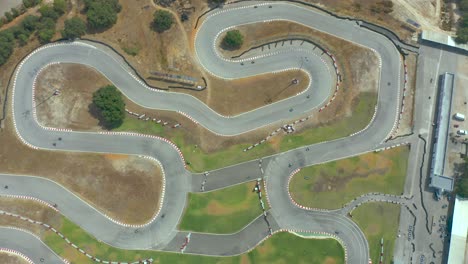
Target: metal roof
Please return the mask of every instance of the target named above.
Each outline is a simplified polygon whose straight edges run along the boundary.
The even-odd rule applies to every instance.
[[[454,264],[464,264],[468,263],[468,239],[467,241],[468,233],[468,199],[464,199],[457,196],[455,200],[453,219],[451,231],[450,248],[449,250],[448,261],[447,263]]]
[[[421,39],[424,40],[433,42],[446,45],[452,47],[461,49],[466,50],[468,50],[468,45],[466,44],[457,44],[452,36],[436,32],[424,30],[421,35]]]
[[[451,113],[452,98],[454,78],[454,74],[450,73],[446,73],[442,75],[439,90],[438,102],[436,116],[434,134],[434,143],[431,164],[431,182],[430,186],[433,187],[445,190],[452,191],[453,187],[453,179],[448,177],[443,176],[445,164],[445,157],[447,149],[449,132],[449,128]]]

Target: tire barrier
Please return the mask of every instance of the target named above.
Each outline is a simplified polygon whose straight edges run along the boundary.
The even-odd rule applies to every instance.
[[[387,150],[402,146],[409,145],[410,145],[410,142],[403,142],[405,143],[401,143],[387,147],[385,147],[374,150],[374,152],[378,152]]]
[[[272,229],[270,223],[267,218],[267,210],[265,209],[265,205],[262,198],[262,181],[259,177],[256,182],[255,188],[254,190],[258,195],[259,200],[261,208],[262,208],[263,216],[268,228],[268,231],[271,237],[272,232]]]
[[[28,263],[33,264],[35,263],[29,258],[25,255],[18,251],[6,248],[0,248],[0,252],[3,252],[9,254],[14,255],[21,258]]]
[[[191,233],[187,233],[189,234],[185,237],[184,242],[181,247],[180,250],[181,253],[184,253],[187,246],[190,241]]]
[[[361,27],[363,27],[369,30],[384,36],[391,41],[402,55],[406,55],[403,49],[409,50],[417,53],[419,47],[405,42],[393,31],[373,23],[363,20],[352,17],[345,16],[341,16],[322,7],[318,5],[297,0],[270,0],[271,3],[256,4],[257,6],[266,5],[270,5],[275,2],[287,2],[299,4],[304,6],[311,7],[327,14],[336,18],[343,20],[353,21],[357,23]],[[250,2],[253,0],[236,0],[225,3],[226,5],[239,3],[244,2]],[[215,9],[214,8],[199,16],[199,19],[207,13]],[[198,18],[197,23],[198,25]]]
[[[423,187],[424,189],[423,182],[423,170],[426,153],[427,143],[425,139],[420,135],[418,135],[418,139],[419,138],[424,142],[423,147],[423,151],[422,160],[419,173],[420,173],[419,182],[419,189],[421,201],[421,205],[425,213],[426,229],[429,235],[430,233],[431,235],[431,229],[429,226],[429,219],[428,212],[425,206],[424,202]]]
[[[405,56],[403,56],[404,74],[404,81],[403,92],[400,110],[397,109],[397,118],[395,121],[394,130],[393,128],[392,132],[387,139],[387,141],[394,138],[398,132],[399,129],[401,124],[401,120],[402,120],[405,108],[405,99],[408,86],[408,70]]]
[[[128,115],[133,116],[144,122],[149,121],[155,122],[157,124],[164,126],[170,125],[170,123],[166,121],[152,117],[150,117],[145,114],[141,114],[134,112],[133,112],[126,108],[125,111]],[[170,127],[174,128],[177,128],[181,126],[180,122],[175,124]]]
[[[126,264],[148,264],[153,262],[153,259],[146,259],[133,262],[119,262],[103,260],[97,258],[89,254],[85,251],[73,243],[59,231],[53,227],[45,223],[38,221],[16,214],[1,210],[0,211],[0,215],[2,215],[10,217],[19,219],[32,224],[40,226],[44,228],[53,232],[65,241],[69,245],[74,248],[87,257],[95,262],[100,263],[109,264],[113,263]],[[33,234],[39,240],[41,239]]]

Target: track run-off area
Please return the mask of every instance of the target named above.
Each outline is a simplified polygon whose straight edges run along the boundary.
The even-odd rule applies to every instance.
[[[340,19],[297,4],[276,2],[257,4],[230,4],[208,13],[198,29],[195,41],[196,56],[200,64],[209,72],[221,78],[233,79],[296,68],[307,72],[312,78],[307,90],[293,97],[232,117],[222,116],[194,97],[185,94],[155,90],[146,86],[118,56],[107,50],[83,41],[50,44],[37,49],[22,61],[14,74],[12,110],[15,129],[22,142],[33,148],[59,151],[115,153],[143,156],[158,161],[164,173],[164,191],[160,209],[148,223],[141,225],[128,225],[111,219],[60,185],[52,181],[34,176],[0,175],[1,183],[10,187],[0,189],[0,195],[12,195],[33,197],[57,206],[59,212],[99,240],[121,249],[149,249],[178,252],[189,233],[177,230],[177,226],[186,206],[188,192],[199,192],[203,182],[205,192],[261,178],[271,208],[264,221],[263,215],[235,234],[222,234],[191,233],[189,242],[184,248],[184,253],[223,256],[237,255],[249,251],[273,233],[284,230],[328,234],[341,242],[345,249],[347,263],[362,264],[369,262],[369,246],[363,233],[355,223],[340,211],[324,211],[300,208],[291,201],[288,191],[288,181],[291,174],[300,168],[380,149],[395,127],[403,84],[402,57],[392,42],[384,36],[361,27],[354,21]],[[83,132],[43,127],[37,121],[35,112],[34,89],[38,74],[43,68],[55,63],[76,63],[92,67],[104,75],[130,99],[143,107],[182,112],[200,125],[219,135],[233,136],[274,123],[278,124],[297,119],[305,115],[319,114],[319,110],[329,99],[335,90],[337,79],[334,66],[306,48],[287,47],[254,58],[242,57],[235,60],[224,58],[217,51],[217,38],[225,31],[242,24],[270,22],[275,20],[291,21],[335,36],[373,50],[381,61],[377,104],[375,116],[367,128],[348,137],[303,147],[256,160],[212,171],[208,175],[191,173],[186,169],[184,159],[175,145],[165,139],[133,133],[101,132]],[[48,257],[48,263],[63,263],[61,259],[29,234],[18,235],[24,231],[0,228],[0,238],[0,247],[20,251],[35,262],[40,254]],[[11,242],[13,234],[23,240],[16,243]],[[31,247],[17,245],[31,242]]]

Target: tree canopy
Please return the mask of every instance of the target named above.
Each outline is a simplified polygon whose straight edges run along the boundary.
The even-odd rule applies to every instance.
[[[241,47],[243,43],[243,37],[239,30],[230,30],[232,31],[228,31],[222,41],[222,47],[228,49],[237,49]]]
[[[459,3],[459,8],[461,12],[461,17],[459,20],[459,22],[457,30],[455,41],[463,44],[468,43],[468,0],[460,0]]]
[[[37,5],[42,1],[40,0],[23,0],[22,3],[23,1],[23,5],[26,9],[27,8],[33,7]]]
[[[154,13],[153,28],[158,32],[163,32],[171,28],[172,25],[174,21],[173,15],[168,11],[164,10],[158,10]]]
[[[65,20],[64,26],[64,30],[60,33],[62,33],[62,37],[68,39],[73,39],[78,38],[85,34],[86,32],[86,26],[85,22],[81,19],[77,17],[76,17],[69,19]]]
[[[101,88],[93,93],[93,104],[100,110],[100,115],[104,122],[106,127],[111,128],[117,127],[122,124],[125,116],[125,104],[121,92],[117,90],[116,86],[108,85]]]
[[[465,198],[468,198],[468,158],[465,158],[461,168],[461,171],[459,175],[458,174],[459,178],[456,180],[455,191],[457,194],[458,195]]]
[[[88,24],[92,29],[99,30],[104,30],[109,28],[115,24],[117,20],[117,13],[121,11],[121,7],[118,0],[85,0],[85,7],[87,18]]]

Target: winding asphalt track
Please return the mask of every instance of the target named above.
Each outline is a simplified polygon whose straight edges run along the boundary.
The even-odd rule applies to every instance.
[[[199,29],[195,42],[195,48],[200,64],[213,74],[225,78],[235,78],[292,68],[299,68],[305,53],[310,59],[301,67],[312,76],[311,84],[305,93],[238,116],[229,118],[221,116],[193,97],[184,94],[155,91],[148,89],[128,72],[126,68],[109,53],[82,42],[50,45],[37,50],[25,59],[17,71],[14,85],[13,108],[14,121],[17,132],[25,143],[33,147],[61,151],[77,151],[134,154],[151,157],[159,161],[165,174],[166,190],[161,210],[151,222],[139,227],[126,226],[111,220],[61,186],[48,180],[27,176],[0,175],[1,181],[11,187],[0,190],[0,194],[30,195],[57,205],[63,214],[100,240],[117,247],[128,249],[156,249],[170,251],[178,251],[187,233],[177,231],[177,225],[186,203],[186,196],[189,191],[197,191],[203,175],[193,175],[186,170],[178,151],[166,141],[149,137],[119,133],[110,134],[61,131],[45,128],[36,123],[32,90],[39,70],[51,63],[60,62],[84,64],[95,68],[107,77],[132,100],[144,107],[180,111],[189,115],[204,127],[218,134],[235,135],[284,119],[290,119],[317,108],[326,100],[334,86],[334,77],[326,63],[305,50],[285,49],[272,55],[253,59],[255,63],[241,65],[239,61],[229,61],[218,56],[214,44],[219,33],[232,26],[248,23],[276,20],[290,20],[375,50],[382,62],[377,112],[373,121],[366,130],[350,137],[300,148],[266,158],[263,163],[265,175],[260,172],[257,161],[252,161],[212,172],[207,178],[207,189],[214,189],[245,181],[248,177],[265,176],[269,200],[272,208],[270,213],[273,231],[281,229],[304,230],[337,234],[346,247],[348,263],[367,263],[369,256],[368,244],[361,230],[349,219],[335,212],[306,211],[294,206],[289,199],[287,185],[290,173],[298,168],[354,155],[377,148],[393,128],[399,102],[401,65],[400,54],[389,40],[382,36],[362,28],[353,22],[338,20],[330,16],[303,7],[285,3],[273,3],[229,8],[210,14]],[[192,233],[192,238],[185,252],[210,255],[236,255],[252,248],[267,235],[265,223],[258,219],[238,233],[229,235],[203,234]],[[310,99],[305,94],[311,94]]]

